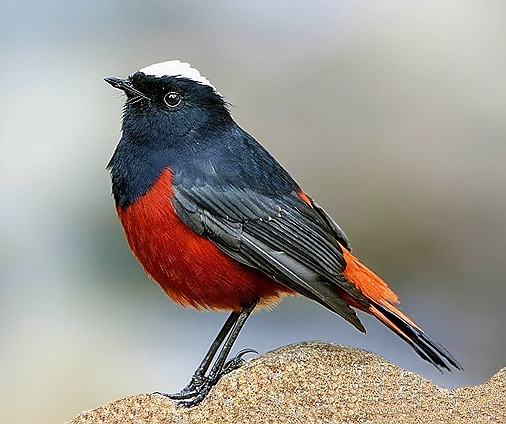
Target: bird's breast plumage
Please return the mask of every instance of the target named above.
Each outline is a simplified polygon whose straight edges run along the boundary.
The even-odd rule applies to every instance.
[[[172,171],[167,168],[161,174],[151,188],[134,202],[126,207],[117,206],[117,211],[131,249],[146,271],[174,301],[185,306],[229,310],[240,310],[243,305],[249,303],[255,298],[261,298],[261,303],[269,304],[292,290],[275,282],[267,276],[255,269],[242,264],[230,258],[205,237],[197,234],[184,224],[177,215],[171,201],[174,194],[172,183]]]

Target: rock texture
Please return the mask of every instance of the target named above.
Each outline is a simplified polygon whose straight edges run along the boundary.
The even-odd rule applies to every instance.
[[[114,401],[90,411],[83,412],[69,420],[67,424],[102,423],[265,423],[500,423],[506,423],[506,368],[501,370],[487,382],[479,386],[449,390],[440,388],[420,377],[402,369],[374,354],[362,350],[315,342],[311,342],[284,347],[248,362],[239,369],[222,378],[203,403],[193,408],[176,408],[174,402],[160,395],[137,395]]]

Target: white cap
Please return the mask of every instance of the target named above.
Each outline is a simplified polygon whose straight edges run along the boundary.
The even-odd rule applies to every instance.
[[[210,83],[208,79],[201,75],[197,69],[191,67],[190,63],[185,63],[178,60],[172,60],[151,65],[138,70],[147,75],[158,77],[166,76],[184,78],[190,79],[200,84],[209,86],[217,93],[218,93],[215,87]]]

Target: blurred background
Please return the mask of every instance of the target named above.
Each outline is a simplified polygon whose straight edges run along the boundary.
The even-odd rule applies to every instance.
[[[233,105],[233,117],[269,149],[305,188],[345,229],[359,257],[389,282],[403,300],[402,308],[459,358],[466,371],[442,375],[375,320],[360,314],[369,332],[365,337],[335,315],[302,298],[289,298],[275,309],[252,316],[234,348],[253,347],[261,352],[304,340],[321,340],[368,349],[447,388],[478,384],[506,365],[506,284],[506,4],[502,1],[363,1],[342,0],[210,2],[90,0],[86,2],[0,0],[0,409],[3,423],[59,423],[77,413],[123,396],[159,390],[173,392],[183,388],[228,314],[186,310],[170,302],[146,276],[129,251],[113,207],[106,164],[118,140],[123,97],[102,81],[105,75],[125,76],[146,65],[177,58],[195,65]]]

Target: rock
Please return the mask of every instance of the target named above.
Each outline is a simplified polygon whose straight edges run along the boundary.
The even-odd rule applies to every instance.
[[[437,386],[421,377],[400,368],[378,356],[367,351],[319,342],[309,342],[284,347],[247,362],[244,366],[222,378],[200,405],[189,409],[176,407],[174,402],[160,395],[144,394],[127,397],[81,413],[69,420],[67,424],[102,423],[221,423],[356,423],[506,423],[506,368],[501,370],[487,382],[479,386],[449,390]]]

